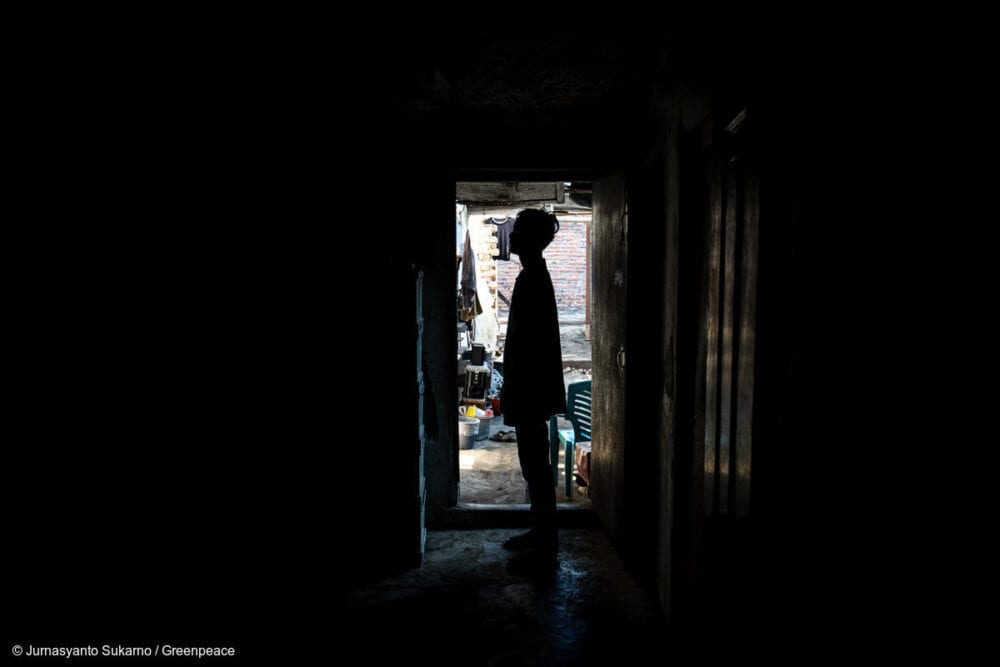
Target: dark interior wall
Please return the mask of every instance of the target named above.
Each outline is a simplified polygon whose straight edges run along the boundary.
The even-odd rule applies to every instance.
[[[595,453],[594,504],[635,572],[655,582],[663,607],[685,623],[704,618],[728,625],[781,590],[788,578],[763,554],[788,538],[778,526],[793,513],[786,495],[794,466],[790,431],[797,418],[795,351],[804,322],[792,304],[804,296],[798,287],[796,213],[803,199],[801,177],[791,165],[802,163],[800,118],[795,117],[801,101],[756,58],[740,59],[746,44],[741,38],[708,55],[703,45],[679,40],[667,45],[651,78],[650,132],[639,140],[642,158],[627,161],[627,248],[614,250],[602,201],[615,202],[614,176],[595,187],[595,303],[620,308],[623,300],[604,283],[612,265],[625,264],[627,365],[624,396],[606,399],[624,412],[623,441],[609,440],[605,454],[615,453],[613,462]],[[595,333],[595,393],[602,378],[618,379],[611,358],[618,348],[608,344],[619,330],[604,323],[605,337]],[[746,120],[731,125],[745,109]]]
[[[444,508],[454,506],[458,499],[457,421],[455,407],[457,402],[456,319],[455,286],[454,179],[439,170],[432,188],[426,194],[421,218],[426,222],[418,227],[423,238],[416,263],[424,270],[424,372],[426,376],[425,416],[427,429],[425,473],[427,477],[427,513],[430,521]]]
[[[362,376],[351,374],[351,389],[360,392],[354,399],[368,404],[353,414],[365,416],[367,427],[355,445],[347,513],[352,523],[350,557],[356,577],[348,585],[362,584],[368,577],[420,563],[419,529],[432,514],[455,503],[457,492],[456,421],[452,408],[456,397],[454,221],[455,178],[443,167],[438,151],[439,137],[424,130],[414,118],[376,92],[368,102],[374,105],[354,128],[364,132],[356,163],[361,168],[349,189],[352,195],[351,213],[356,216],[356,233],[365,238],[356,255],[362,266],[355,283],[365,305],[358,312],[363,323],[354,343],[354,355],[368,360],[369,370]],[[407,73],[397,70],[407,60],[390,48],[384,60],[371,65],[369,85],[377,86],[403,74],[400,85],[407,85]],[[424,390],[421,404],[408,389],[418,384]],[[413,327],[418,318],[421,323],[419,357]],[[415,296],[415,275],[422,275],[419,302]],[[382,262],[368,262],[372,254]]]
[[[351,533],[357,541],[349,555],[358,578],[420,564],[419,530],[427,514],[449,503],[449,489],[454,495],[454,450],[456,422],[451,418],[450,397],[455,395],[455,367],[453,333],[454,292],[453,249],[454,182],[441,170],[430,167],[419,171],[393,189],[365,202],[380,219],[365,228],[374,234],[367,239],[368,246],[380,246],[385,261],[373,264],[360,275],[361,292],[370,298],[367,308],[375,318],[359,340],[370,363],[367,377],[352,383],[352,390],[363,390],[370,401],[362,413],[369,424],[355,444],[354,477],[347,483],[358,504],[346,510],[352,521]],[[382,159],[415,164],[423,158],[422,146],[403,137],[383,147]],[[418,401],[408,389],[414,381],[423,388],[423,401]],[[414,326],[421,321],[419,356]],[[416,294],[418,273],[421,277],[419,298]]]
[[[671,398],[672,412],[664,411],[665,436],[672,463],[672,474],[667,478],[673,487],[667,491],[673,509],[670,533],[660,535],[670,547],[661,551],[661,572],[669,561],[670,573],[660,579],[661,600],[678,619],[689,613],[700,566],[695,550],[702,537],[700,532],[703,492],[703,411],[697,407],[704,404],[704,384],[697,380],[704,371],[705,350],[700,328],[704,303],[701,289],[704,279],[707,186],[706,169],[700,131],[690,132],[679,124],[669,164],[675,165],[673,182],[677,182],[676,197],[668,201],[668,242],[675,240],[676,250],[668,249],[668,257],[676,257],[676,270],[668,270],[668,279],[676,279],[676,301],[668,303],[665,315],[665,328],[674,343],[674,353],[666,357],[673,360],[673,373],[666,373],[665,390]],[[669,301],[672,289],[665,296]]]
[[[301,63],[323,60],[292,49],[277,60],[262,54],[258,44],[223,49],[227,66],[223,77],[216,33],[210,45],[194,42],[162,69],[154,53],[117,51],[114,64],[88,86],[93,99],[117,101],[125,81],[145,81],[157,90],[151,117],[125,119],[112,113],[87,131],[102,136],[102,150],[94,154],[90,174],[122,172],[111,189],[102,175],[91,191],[93,210],[80,203],[75,215],[101,210],[102,224],[77,237],[41,238],[20,245],[38,276],[25,300],[46,338],[31,337],[38,361],[23,386],[28,419],[45,427],[46,435],[9,448],[5,469],[23,471],[5,486],[5,507],[17,508],[9,524],[21,543],[8,565],[22,574],[4,593],[23,637],[72,637],[92,642],[113,628],[115,637],[200,636],[267,642],[313,624],[299,605],[338,586],[328,567],[344,555],[337,546],[351,534],[353,509],[366,502],[351,480],[374,478],[380,462],[365,461],[349,432],[367,429],[374,398],[385,395],[385,382],[357,349],[396,348],[400,340],[383,337],[376,296],[389,285],[390,248],[372,240],[368,222],[380,193],[371,176],[385,165],[341,145],[345,129],[331,130],[315,87],[316,72]],[[352,169],[340,174],[330,168],[332,154]],[[344,274],[334,273],[345,257],[357,259]],[[351,372],[357,360],[369,371]]]
[[[676,547],[674,531],[678,495],[684,492],[683,457],[678,457],[678,441],[686,430],[685,415],[690,414],[691,386],[683,380],[689,376],[687,363],[694,351],[688,348],[689,340],[680,329],[688,321],[687,309],[690,298],[689,265],[697,259],[699,249],[687,246],[688,237],[681,234],[681,175],[680,104],[675,90],[661,95],[652,110],[662,128],[664,172],[660,192],[663,203],[663,288],[660,300],[663,309],[661,356],[662,386],[658,395],[659,405],[652,408],[659,418],[658,503],[655,577],[661,606],[669,616],[673,611],[673,591]]]
[[[807,608],[821,615],[811,595],[797,583],[811,578],[826,558],[813,551],[813,529],[822,522],[824,453],[817,445],[821,440],[809,415],[828,403],[803,380],[805,358],[823,358],[836,348],[814,326],[811,304],[823,303],[824,290],[809,278],[828,263],[827,250],[817,250],[802,232],[803,225],[814,233],[830,224],[825,221],[830,212],[816,180],[824,168],[817,163],[828,159],[812,152],[803,125],[806,117],[796,103],[774,96],[760,101],[760,112],[740,150],[746,157],[746,172],[757,191],[758,218],[745,222],[757,225],[757,299],[753,305],[755,318],[752,408],[752,415],[749,510],[736,537],[747,556],[737,570],[745,588],[735,588],[736,595],[756,600],[770,599],[781,602],[779,609]],[[804,625],[802,617],[788,612],[775,614],[778,620],[796,628]],[[795,555],[778,563],[770,556],[776,552]],[[822,578],[816,583],[819,590],[826,586]]]
[[[201,52],[196,45],[165,69],[122,72],[159,86],[156,98],[175,100],[180,105],[133,126],[117,116],[100,152],[126,171],[111,189],[93,188],[104,223],[77,236],[29,238],[19,245],[35,277],[24,294],[25,321],[38,325],[23,347],[38,361],[24,379],[24,416],[46,433],[7,448],[4,468],[22,472],[3,486],[10,527],[21,543],[8,565],[24,575],[4,590],[5,600],[17,613],[7,630],[23,637],[75,637],[92,642],[113,628],[115,637],[204,637],[272,645],[317,623],[304,608],[383,566],[413,561],[417,444],[410,431],[414,312],[395,313],[396,305],[414,300],[413,264],[425,271],[428,406],[454,397],[448,360],[453,344],[453,254],[440,240],[452,232],[452,180],[424,160],[422,147],[405,143],[398,118],[371,110],[364,94],[334,110],[316,81],[328,80],[327,59],[298,44],[277,58],[254,45],[225,51],[227,75],[216,78],[220,59],[215,39]],[[431,450],[452,447],[451,421],[426,419]],[[407,235],[438,220],[443,237]],[[386,187],[404,168],[412,187]],[[142,150],[142,159],[117,157],[117,150]],[[351,578],[330,574],[334,563],[347,566]],[[122,78],[107,85],[113,101]],[[94,80],[91,94],[105,94]]]
[[[803,277],[797,258],[802,249],[798,231],[800,207],[809,198],[801,185],[808,174],[801,111],[802,99],[757,59],[739,60],[739,42],[712,59],[701,59],[700,77],[687,70],[678,80],[680,119],[678,130],[678,267],[674,452],[674,522],[670,535],[673,564],[669,598],[674,618],[697,634],[716,626],[744,639],[768,626],[801,627],[801,619],[788,611],[798,567],[791,554],[802,553],[793,536],[803,495],[792,490],[803,478],[793,441],[803,437],[801,386],[794,363],[805,323]]]
[[[650,48],[647,118],[627,173],[628,225],[625,251],[614,250],[627,256],[625,336],[627,345],[624,398],[614,397],[616,410],[624,407],[625,426],[616,451],[621,485],[605,492],[615,495],[617,513],[603,517],[618,540],[631,569],[657,589],[662,607],[670,613],[675,593],[685,595],[690,582],[689,573],[678,582],[677,568],[690,568],[692,559],[684,552],[691,544],[690,529],[675,530],[675,511],[690,512],[691,424],[694,410],[693,385],[699,280],[697,273],[701,264],[703,199],[699,194],[704,176],[695,151],[682,152],[682,110],[687,106],[689,115],[703,114],[704,100],[680,84],[676,56],[659,43],[661,50]],[[595,360],[616,351],[603,349],[605,338],[594,337]],[[595,263],[598,255],[613,246],[595,241]],[[607,294],[594,293],[598,311],[604,307]],[[688,528],[691,521],[682,519],[679,524]],[[601,377],[595,366],[595,386]]]
[[[625,556],[632,570],[652,583],[659,557],[659,523],[662,506],[660,463],[665,456],[660,438],[664,387],[663,382],[665,283],[666,276],[665,215],[665,160],[661,153],[647,163],[634,167],[630,172],[628,184],[629,221],[627,234],[628,256],[626,318],[625,451],[624,498],[626,531]]]
[[[627,538],[622,544],[629,565],[656,589],[662,606],[668,613],[684,614],[692,579],[692,457],[693,426],[696,418],[694,387],[700,305],[701,269],[704,263],[702,232],[706,207],[704,165],[699,146],[701,130],[684,130],[682,117],[697,125],[712,105],[704,90],[695,90],[679,75],[678,55],[664,42],[659,51],[650,51],[654,65],[649,81],[648,123],[641,156],[630,168],[628,195],[631,218],[628,237],[629,274],[627,312],[628,363],[626,393],[625,483],[623,489]]]

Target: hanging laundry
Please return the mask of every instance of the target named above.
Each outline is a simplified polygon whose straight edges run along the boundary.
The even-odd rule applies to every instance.
[[[510,254],[509,237],[515,219],[511,217],[499,218],[492,217],[486,220],[487,224],[494,224],[497,228],[498,249],[499,253],[497,259],[506,261],[510,261]]]
[[[465,239],[461,265],[461,300],[459,318],[463,321],[468,322],[483,311],[477,295],[477,289],[475,256],[468,230]]]

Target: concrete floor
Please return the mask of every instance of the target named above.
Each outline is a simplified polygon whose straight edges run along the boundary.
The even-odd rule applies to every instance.
[[[427,661],[436,665],[618,665],[649,664],[647,657],[664,656],[665,623],[649,593],[627,572],[605,533],[599,529],[562,529],[560,569],[550,581],[536,582],[506,573],[505,561],[511,554],[500,547],[503,540],[520,531],[509,529],[429,531],[424,565],[350,593],[338,633],[342,636],[336,652],[358,650],[364,664],[395,664],[386,660]]]
[[[459,465],[460,475],[459,500],[463,503],[490,504],[514,504],[527,502],[526,487],[518,459],[516,442],[500,442],[487,439],[474,442],[472,449],[459,450]],[[576,484],[571,485],[573,496],[568,499],[565,494],[565,452],[561,450],[559,454],[557,494],[557,501],[561,503],[567,502],[589,504],[589,499]],[[501,416],[491,419],[490,434],[493,435],[501,431],[513,431],[513,427],[505,426]],[[559,419],[559,428],[573,428],[568,420]]]
[[[526,502],[526,484],[520,470],[518,459],[516,442],[498,442],[487,439],[474,442],[473,448],[459,450],[459,465],[460,475],[459,500],[464,503],[507,504]],[[509,431],[513,429],[502,424],[502,417],[496,417],[491,420],[490,430],[492,435],[500,431]]]

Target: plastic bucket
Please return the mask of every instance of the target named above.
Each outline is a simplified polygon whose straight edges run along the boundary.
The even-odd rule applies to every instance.
[[[480,420],[472,417],[459,416],[459,449],[471,449],[478,434]]]
[[[490,434],[490,428],[492,417],[484,417],[478,419],[478,432],[475,438],[478,441],[486,440]]]

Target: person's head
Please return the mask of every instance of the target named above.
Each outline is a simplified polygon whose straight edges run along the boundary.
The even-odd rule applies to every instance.
[[[510,234],[510,251],[518,255],[540,253],[553,239],[559,228],[558,220],[554,215],[538,209],[523,209],[516,217],[513,228]]]

